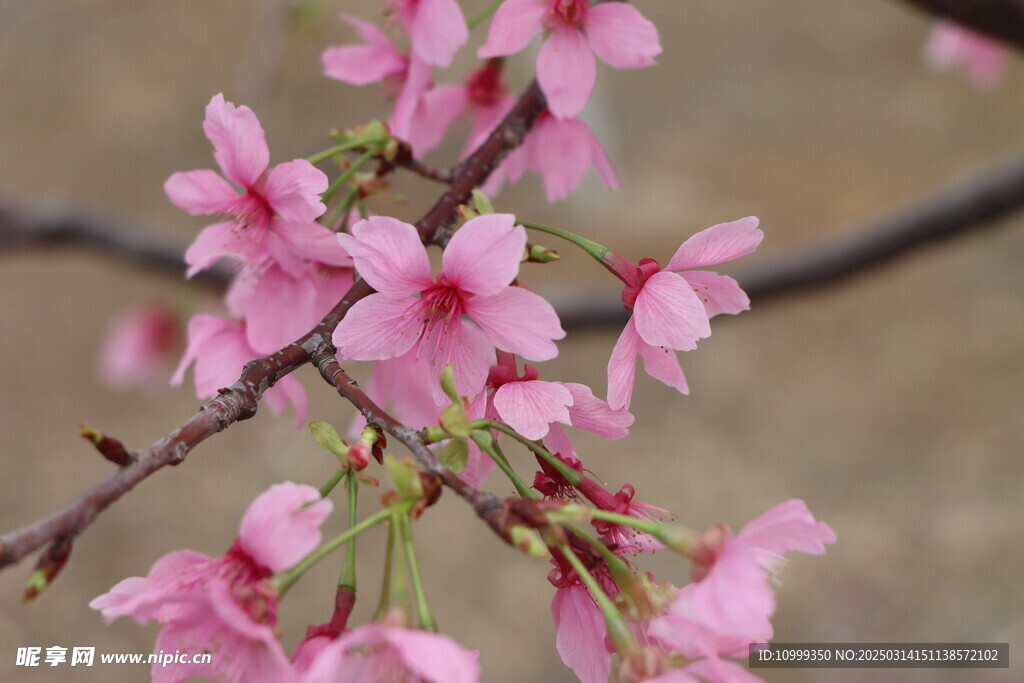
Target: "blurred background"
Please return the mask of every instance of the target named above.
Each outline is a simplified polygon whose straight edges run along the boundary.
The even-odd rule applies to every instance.
[[[775,622],[778,642],[1009,642],[1015,658],[1024,644],[1024,555],[1020,542],[1024,440],[1020,392],[1024,379],[1024,215],[991,232],[926,251],[840,288],[789,297],[720,323],[698,351],[680,356],[692,391],[684,398],[644,375],[638,381],[631,438],[611,444],[581,434],[576,442],[587,466],[613,489],[631,482],[639,499],[673,510],[690,528],[725,521],[735,529],[778,502],[798,496],[840,539],[824,557],[794,556],[783,576]],[[660,31],[664,50],[656,68],[631,72],[600,68],[598,89],[586,115],[614,161],[623,187],[608,194],[593,177],[566,202],[548,206],[533,177],[501,195],[497,208],[590,236],[631,257],[668,257],[687,236],[710,225],[752,214],[760,217],[766,242],[744,265],[758,265],[847,231],[930,193],[933,188],[1024,150],[1024,71],[1014,56],[1001,86],[980,91],[959,74],[935,74],[920,59],[930,20],[891,0],[638,2]],[[215,92],[255,107],[276,163],[322,150],[327,130],[387,115],[379,91],[345,86],[320,76],[319,52],[353,37],[334,17],[342,9],[369,19],[377,4],[321,0],[290,16],[284,0],[150,3],[121,0],[47,0],[31,3],[0,1],[0,203],[33,208],[71,208],[183,249],[204,224],[169,204],[161,188],[170,173],[213,164],[201,127],[203,108]],[[80,421],[117,436],[132,449],[149,445],[187,418],[200,405],[189,387],[125,393],[106,388],[96,372],[101,345],[111,323],[127,307],[160,298],[186,314],[213,304],[209,291],[86,253],[25,251],[0,255],[0,351],[6,359],[0,389],[0,527],[7,532],[63,506],[111,470],[76,433]],[[108,510],[79,538],[64,575],[31,606],[18,601],[34,559],[0,574],[0,680],[145,680],[148,667],[15,668],[17,646],[94,645],[100,652],[149,652],[157,630],[121,620],[108,627],[86,603],[126,576],[143,575],[163,553],[183,547],[219,555],[230,545],[246,505],[267,486],[288,479],[320,486],[332,473],[332,461],[293,420],[261,413],[200,445],[183,466],[159,472]],[[448,494],[415,528],[429,597],[444,631],[481,654],[487,681],[574,681],[555,653],[547,568],[498,543],[459,499]],[[587,383],[603,396],[605,364],[619,329],[595,329],[571,333],[544,376]],[[1018,681],[1012,670],[765,670],[767,681]],[[327,621],[339,559],[322,565],[290,593],[280,610],[286,643],[293,647],[308,624]],[[561,297],[612,287],[607,272],[564,248],[561,264],[523,268],[527,283]],[[383,534],[369,534],[360,551],[361,599],[354,618],[365,619],[376,605]],[[308,367],[297,373],[312,395],[310,417],[346,426],[352,414]],[[411,220],[424,213],[440,190],[426,181],[408,176],[397,183],[408,202],[371,208]],[[661,579],[684,582],[687,565],[667,556],[651,563]],[[522,55],[509,66],[514,90],[527,83],[533,59]],[[447,166],[461,146],[461,132],[429,160]],[[467,49],[448,77],[459,80],[473,62]],[[530,460],[516,451],[513,464],[531,473]],[[489,486],[503,496],[511,490],[495,475]],[[485,2],[465,0],[467,15]]]

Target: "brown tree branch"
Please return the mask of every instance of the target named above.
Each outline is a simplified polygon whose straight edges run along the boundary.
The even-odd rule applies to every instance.
[[[315,353],[330,347],[333,330],[355,302],[374,291],[360,280],[316,327],[298,340],[269,356],[247,363],[238,381],[204,406],[184,424],[156,443],[136,454],[136,461],[121,468],[66,507],[33,524],[0,537],[0,568],[16,563],[33,551],[60,538],[72,539],[86,528],[99,513],[152,473],[169,464],[178,464],[202,441],[238,421],[253,417],[264,392],[283,377],[310,361]],[[545,106],[543,95],[534,81],[526,90],[508,115],[471,157],[457,167],[451,186],[415,225],[423,241],[444,237],[456,215],[458,206],[469,201],[473,189],[484,182],[500,160],[519,144]],[[475,489],[455,489],[457,493],[473,498]],[[5,235],[15,242],[20,238],[15,230]]]
[[[1024,49],[1024,0],[903,0],[903,1],[935,16],[948,19],[1003,41],[1018,49]]]

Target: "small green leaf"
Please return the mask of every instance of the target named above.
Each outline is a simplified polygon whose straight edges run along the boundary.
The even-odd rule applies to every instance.
[[[456,474],[461,473],[466,467],[468,463],[468,445],[465,439],[460,438],[451,440],[440,449],[438,453],[439,460],[450,470]]]
[[[326,450],[334,455],[344,463],[347,463],[347,458],[348,448],[341,439],[334,427],[326,421],[315,421],[308,424],[311,433],[318,443]]]
[[[405,500],[421,500],[424,496],[423,485],[417,468],[413,460],[407,456],[399,459],[387,454],[384,458],[384,464],[398,494]]]
[[[478,189],[473,189],[472,194],[476,210],[479,215],[494,214],[494,209],[488,197],[483,192]]]

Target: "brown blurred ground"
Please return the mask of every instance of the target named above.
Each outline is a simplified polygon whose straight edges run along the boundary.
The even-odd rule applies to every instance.
[[[796,557],[785,574],[776,621],[779,641],[1010,641],[1013,659],[1024,653],[1020,530],[1024,443],[1019,389],[1024,379],[1024,218],[998,232],[928,253],[845,288],[772,305],[718,325],[714,337],[682,359],[694,394],[684,399],[647,378],[638,383],[634,436],[618,445],[581,437],[588,466],[612,486],[631,481],[642,499],[672,509],[694,528],[724,519],[735,528],[780,500],[801,496],[840,539],[824,558]],[[1001,89],[981,94],[959,77],[930,74],[918,59],[928,22],[894,2],[855,0],[747,2],[639,3],[661,31],[665,52],[657,69],[616,73],[605,67],[589,114],[622,176],[622,191],[608,195],[592,180],[567,203],[547,207],[532,180],[501,197],[501,207],[596,237],[632,256],[669,256],[684,236],[715,223],[756,213],[767,235],[758,263],[881,214],[947,180],[1024,148],[1022,69],[1016,61]],[[169,206],[160,187],[170,172],[210,165],[210,151],[201,133],[202,106],[217,92],[252,104],[240,87],[259,22],[258,2],[43,1],[34,3],[0,2],[0,196],[8,203],[78,206],[184,246],[202,224]],[[0,527],[15,528],[53,510],[109,471],[75,434],[79,421],[95,425],[137,447],[149,444],[187,417],[199,404],[186,389],[146,396],[111,393],[96,381],[95,358],[108,321],[130,304],[160,295],[191,308],[200,296],[185,286],[82,254],[6,254],[0,262],[3,379],[0,383]],[[161,472],[113,507],[80,539],[65,575],[31,607],[17,603],[29,565],[0,575],[0,680],[144,680],[146,667],[14,670],[17,645],[95,645],[102,651],[149,651],[155,631],[122,621],[107,628],[85,603],[125,576],[143,574],[159,555],[182,546],[217,554],[228,547],[245,504],[268,485],[286,478],[320,484],[332,466],[291,420],[262,414],[197,448],[185,466]],[[482,652],[486,681],[572,680],[554,653],[546,569],[497,544],[458,500],[448,497],[416,529],[428,590],[445,631]],[[332,23],[289,33],[257,107],[276,162],[321,149],[326,129],[382,115],[377,96],[320,78],[318,52],[350,35]],[[768,671],[768,681],[1012,681],[1015,671],[846,671]],[[577,333],[543,372],[604,389],[603,371],[615,332]],[[282,608],[287,640],[294,644],[308,621],[324,621],[334,566],[324,566],[290,596]],[[547,290],[608,284],[605,272],[575,254],[528,277]],[[350,413],[305,370],[300,373],[313,395],[310,418],[346,423]],[[376,599],[379,538],[361,552],[362,617]],[[396,210],[405,218],[422,214],[436,188],[408,180],[409,204]],[[683,580],[683,567],[666,558],[656,564],[662,577]],[[361,2],[345,8],[366,15]]]

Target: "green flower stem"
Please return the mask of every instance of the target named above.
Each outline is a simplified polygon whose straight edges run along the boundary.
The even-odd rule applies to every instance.
[[[352,536],[348,543],[342,572],[339,578],[338,586],[350,588],[354,591],[356,587],[356,537]],[[349,476],[347,482],[347,486],[349,510],[349,523],[350,527],[356,524],[357,516],[359,482],[356,474],[349,470]]]
[[[480,9],[467,20],[467,27],[471,30],[475,28],[485,21],[496,12],[504,0],[494,0],[486,6]]]
[[[325,202],[329,200],[336,190],[359,170],[362,165],[379,153],[380,149],[377,147],[373,147],[365,152],[357,159],[335,180],[321,196]]]
[[[283,596],[288,589],[307,571],[318,562],[350,539],[355,537],[389,518],[392,513],[390,509],[384,509],[369,517],[313,551],[291,568],[272,577],[271,582],[277,588],[279,596]]]
[[[612,573],[613,577],[624,575],[632,574],[632,572],[624,560],[613,552],[603,543],[598,539],[585,532],[580,530],[577,526],[567,526],[566,529],[572,532],[576,536],[588,543],[601,557],[609,567]]]
[[[556,469],[573,487],[577,486],[583,479],[583,475],[565,464],[536,442],[528,440],[506,425],[496,422],[484,420],[479,420],[471,423],[471,427],[475,429],[489,428],[497,430],[517,440]]]
[[[377,621],[383,618],[390,606],[390,596],[392,584],[392,571],[394,556],[394,552],[397,536],[394,523],[389,526],[385,555],[384,570],[382,575],[381,594],[377,609],[373,621]]]
[[[359,196],[360,189],[357,187],[352,189],[342,202],[340,202],[326,225],[331,229],[335,231],[335,226],[343,216],[346,218],[336,231],[340,232],[344,232],[347,224],[347,214],[352,208]]]
[[[518,224],[530,229],[550,234],[561,238],[581,248],[597,261],[603,264],[605,256],[610,250],[609,248],[576,234],[556,228],[536,223],[521,220],[517,220]]]
[[[639,519],[634,517],[598,509],[593,509],[591,513],[594,519],[630,527],[651,535],[672,549],[685,555],[690,555],[700,536],[695,532],[678,524],[667,524],[650,520]]]
[[[321,498],[326,498],[347,474],[350,471],[346,469],[339,469],[320,489],[320,494]]]
[[[419,624],[423,629],[436,632],[438,628],[437,623],[430,609],[422,583],[414,551],[411,528],[408,510],[396,515],[396,521],[405,553],[418,616]]]
[[[306,159],[311,164],[315,165],[325,160],[344,152],[366,146],[366,140],[351,140],[327,149],[311,156]]]
[[[510,480],[521,497],[525,498],[534,499],[538,497],[536,493],[531,490],[512,468],[510,464],[498,445],[489,432],[485,431],[475,431],[470,436],[481,450],[488,454],[501,470]]]
[[[560,545],[558,549],[572,567],[591,594],[604,617],[610,638],[617,651],[623,655],[638,651],[639,647],[622,614],[614,604],[576,554],[566,545]]]

